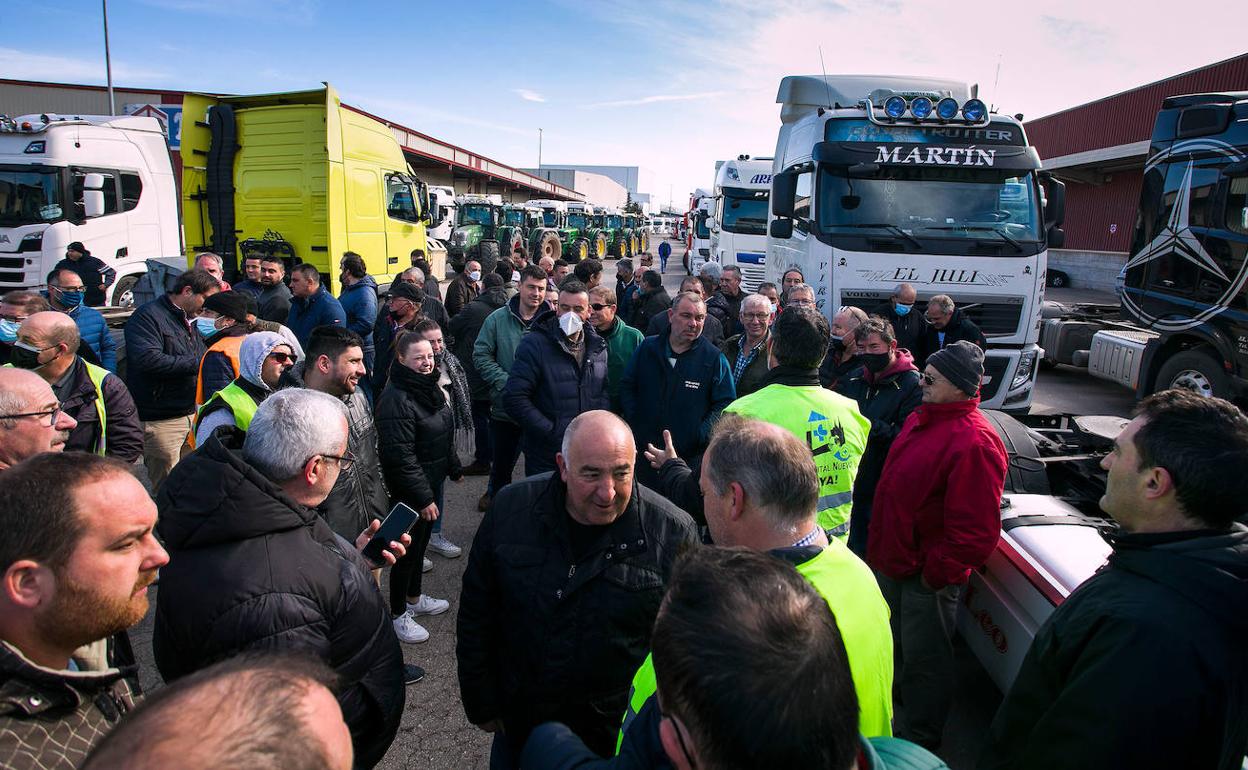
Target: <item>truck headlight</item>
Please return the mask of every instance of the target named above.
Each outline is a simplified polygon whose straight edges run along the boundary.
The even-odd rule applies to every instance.
[[[1025,352],[1020,355],[1019,364],[1009,390],[1014,390],[1022,387],[1030,381],[1034,370],[1037,354],[1034,350],[1030,352]]]

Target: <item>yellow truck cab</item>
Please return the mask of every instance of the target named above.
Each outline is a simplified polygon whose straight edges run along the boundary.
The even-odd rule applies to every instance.
[[[183,221],[189,259],[207,249],[225,257],[227,278],[246,255],[277,254],[289,267],[302,261],[315,265],[334,294],[340,292],[339,262],[344,251],[360,253],[370,274],[382,283],[409,266],[412,249],[427,250],[426,225],[430,225],[427,186],[412,172],[392,131],[380,121],[343,106],[334,88],[298,92],[242,96],[185,95],[181,151]]]

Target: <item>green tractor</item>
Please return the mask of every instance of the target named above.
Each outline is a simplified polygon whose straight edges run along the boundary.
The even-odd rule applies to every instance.
[[[587,236],[588,230],[588,216],[582,209],[574,213],[568,211],[571,205],[581,206],[585,204],[572,204],[556,200],[529,200],[526,205],[542,208],[544,225],[558,232],[562,257],[566,262],[575,263],[590,256],[591,250],[590,242]],[[537,257],[546,255],[545,251]]]
[[[626,214],[624,218],[625,220],[625,227],[628,233],[632,254],[638,254],[647,252],[649,247],[648,237],[642,224],[642,218],[634,214]]]
[[[559,259],[562,252],[559,233],[556,228],[546,226],[542,208],[525,204],[507,204],[502,207],[502,223],[499,233],[499,242],[505,247],[504,252],[509,255],[519,246],[524,246],[531,260],[535,262],[543,256],[549,256],[553,259]]]
[[[447,246],[447,256],[452,269],[460,273],[469,259],[480,262],[483,273],[487,274],[494,271],[500,255],[499,229],[501,224],[502,206],[501,196],[462,195],[456,197],[457,218]]]
[[[603,228],[607,238],[609,252],[618,259],[627,259],[632,255],[631,246],[624,224],[624,215],[617,209],[609,209],[601,216],[603,220]]]
[[[601,261],[605,258],[607,251],[607,237],[595,224],[596,210],[591,204],[580,202],[568,202],[567,207],[567,228],[571,235],[568,241],[573,244],[573,261],[577,262],[591,256]]]

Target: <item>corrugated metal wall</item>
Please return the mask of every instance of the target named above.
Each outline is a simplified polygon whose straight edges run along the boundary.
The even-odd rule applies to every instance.
[[[1114,172],[1107,184],[1095,185],[1067,182],[1067,214],[1064,227],[1066,234],[1065,249],[1126,252],[1130,247],[1142,181],[1142,169]]]
[[[1154,120],[1164,98],[1184,94],[1224,91],[1248,91],[1248,53],[1221,62],[1025,123],[1028,139],[1043,158],[1054,158],[1075,153],[1150,139]]]
[[[0,80],[0,114],[12,116],[53,112],[62,114],[109,115],[107,89],[96,87],[64,86],[8,80]],[[120,90],[115,90],[116,112],[122,114],[126,104],[179,104],[183,101],[181,92]]]

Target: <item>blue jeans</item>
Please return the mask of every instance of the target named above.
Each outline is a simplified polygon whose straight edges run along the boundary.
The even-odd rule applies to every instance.
[[[435,502],[439,510],[439,517],[435,519],[432,525],[432,533],[440,533],[442,528],[442,524],[446,514],[445,502],[445,482],[438,486],[435,492]]]

